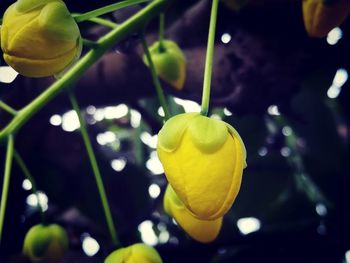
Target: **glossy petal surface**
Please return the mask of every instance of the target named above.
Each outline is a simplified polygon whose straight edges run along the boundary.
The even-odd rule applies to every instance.
[[[107,263],[137,263],[135,262],[142,263],[162,263],[162,260],[158,253],[154,248],[141,243],[137,243],[128,247],[119,249],[113,252],[106,258],[104,262]]]
[[[203,243],[207,243],[211,242],[216,239],[220,231],[222,224],[222,218],[217,219],[209,221],[205,220],[200,220],[193,216],[191,212],[186,208],[182,202],[178,197],[170,185],[168,185],[164,198],[164,208],[167,213],[174,218],[177,222],[189,236],[198,241]]]
[[[8,8],[5,13],[1,30],[1,47],[4,53],[4,58],[6,62],[18,72],[23,75],[30,77],[42,77],[57,74],[62,71],[68,66],[80,55],[81,47],[79,28],[71,16],[64,3],[59,0],[45,1],[23,0],[15,3]]]

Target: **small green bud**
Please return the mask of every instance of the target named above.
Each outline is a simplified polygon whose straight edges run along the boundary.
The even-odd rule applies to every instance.
[[[25,237],[23,247],[23,254],[29,258],[33,262],[45,262],[56,263],[60,262],[68,248],[68,236],[63,228],[56,224],[49,225],[47,226],[39,224],[40,225],[33,226],[28,232]]]
[[[159,41],[155,42],[150,48],[151,57],[155,67],[155,69],[160,78],[172,86],[177,90],[181,90],[184,86],[186,75],[186,60],[185,56],[181,50],[175,42],[167,40],[163,40],[163,47],[161,47]],[[143,59],[144,63],[148,66],[147,57],[144,54]]]

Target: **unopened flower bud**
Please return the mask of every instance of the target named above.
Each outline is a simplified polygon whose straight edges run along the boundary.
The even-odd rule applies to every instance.
[[[238,193],[240,188],[243,170],[246,165],[246,153],[244,145],[239,135],[235,129],[225,122],[205,117],[197,113],[185,113],[173,117],[167,121],[159,132],[157,150],[159,158],[163,165],[167,179],[180,199],[191,213],[200,220],[213,220],[222,217],[231,207]]]
[[[150,48],[150,52],[155,68],[156,72],[160,78],[169,84],[177,90],[181,90],[184,86],[186,75],[186,60],[185,56],[181,50],[175,42],[167,40],[163,40],[163,47],[160,47],[160,42],[158,41],[153,44]],[[144,55],[143,59],[145,64],[148,66],[147,57]]]
[[[81,48],[81,38],[79,28],[62,0],[18,0],[7,9],[4,15],[1,30],[1,47],[3,51],[5,61],[18,72],[24,76],[33,77],[43,77],[58,74],[63,71],[68,67],[80,56]]]
[[[68,237],[65,230],[57,224],[47,225],[48,226],[39,224],[33,227],[29,230],[25,237],[23,247],[23,251],[24,255],[28,257],[32,262],[41,262],[60,263],[64,255],[68,248]]]

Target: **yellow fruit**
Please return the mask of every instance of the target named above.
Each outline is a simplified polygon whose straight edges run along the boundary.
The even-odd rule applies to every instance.
[[[170,185],[168,185],[164,198],[164,208],[167,213],[175,219],[177,223],[181,226],[186,233],[194,239],[198,241],[203,243],[207,243],[211,242],[216,239],[220,231],[222,224],[222,218],[214,220],[209,221],[205,220],[200,220],[194,217],[187,209],[182,202],[178,197]]]
[[[160,78],[169,84],[177,90],[182,90],[185,82],[186,74],[186,60],[185,56],[181,50],[175,42],[167,40],[164,40],[163,43],[164,50],[161,50],[160,46],[160,42],[155,42],[150,48],[150,52],[155,68],[156,72]],[[147,57],[144,55],[143,59],[144,63],[148,66]]]
[[[72,17],[63,1],[59,0],[18,0],[7,9],[4,15],[1,30],[1,47],[3,51],[5,61],[18,72],[24,76],[33,77],[43,77],[58,74],[64,70],[69,66],[80,56],[81,48],[81,38],[79,29],[75,21]]]
[[[141,243],[137,243],[128,247],[119,249],[113,252],[105,259],[104,263],[158,263],[162,263],[162,260],[158,253],[154,248]]]
[[[167,179],[183,203],[192,214],[199,219],[204,220],[213,220],[222,217],[231,207],[240,189],[242,175],[245,165],[246,153],[244,145],[239,135],[235,129],[225,122],[202,116],[197,113],[185,113],[173,117],[166,122],[159,133],[157,149],[158,155],[163,165]]]
[[[350,0],[333,0],[328,3],[324,0],[303,0],[302,4],[302,8],[305,28],[309,36],[314,37],[324,37],[334,28],[342,24],[342,22],[346,19],[350,12]]]
[[[26,235],[24,240],[23,249],[23,254],[29,258],[33,262],[40,262],[44,263],[48,262],[53,263],[60,263],[65,253],[68,249],[68,238],[66,233],[64,229],[58,225],[53,224],[51,225],[37,225],[31,228]]]

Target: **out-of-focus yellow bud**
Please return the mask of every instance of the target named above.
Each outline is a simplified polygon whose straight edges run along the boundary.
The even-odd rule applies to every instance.
[[[157,251],[152,247],[146,245],[142,243],[138,243],[128,247],[119,249],[113,252],[105,259],[104,263],[135,263],[133,262],[142,263],[162,263],[162,259],[161,258]]]
[[[167,121],[159,132],[157,149],[158,155],[163,165],[167,179],[183,203],[192,213],[196,217],[202,220],[213,220],[222,217],[231,207],[239,191],[241,183],[242,173],[245,166],[246,153],[244,145],[239,135],[235,129],[225,122],[205,117],[197,113],[185,113],[173,117]]]
[[[342,24],[342,22],[346,19],[350,12],[350,0],[303,0],[302,4],[302,8],[305,28],[309,36],[314,37],[324,37],[334,28]]]
[[[59,0],[18,0],[7,9],[4,15],[3,22],[1,29],[1,47],[3,51],[5,61],[18,72],[24,76],[33,77],[43,77],[58,74],[63,71],[73,63],[80,55],[82,45],[80,33],[79,29],[75,21],[72,17],[63,1]]]
[[[222,224],[222,218],[217,219],[209,221],[205,220],[200,220],[194,217],[188,209],[184,205],[178,197],[170,185],[169,184],[165,192],[164,201],[164,208],[166,212],[176,220],[179,225],[183,228],[186,233],[194,239],[198,241],[203,243],[207,243],[211,242],[216,239],[220,231]]]
[[[186,60],[185,56],[181,50],[175,42],[167,40],[163,40],[163,45],[164,51],[160,47],[160,42],[158,41],[153,44],[150,48],[151,57],[155,67],[156,72],[159,76],[162,79],[173,87],[177,90],[181,90],[184,86],[186,75]],[[147,57],[144,54],[143,59],[144,63],[148,66]]]
[[[54,263],[60,263],[64,255],[68,248],[68,238],[66,233],[63,228],[56,224],[49,225],[45,226],[40,224],[33,227],[29,230],[25,237],[23,247],[23,254],[29,258],[31,262]]]

